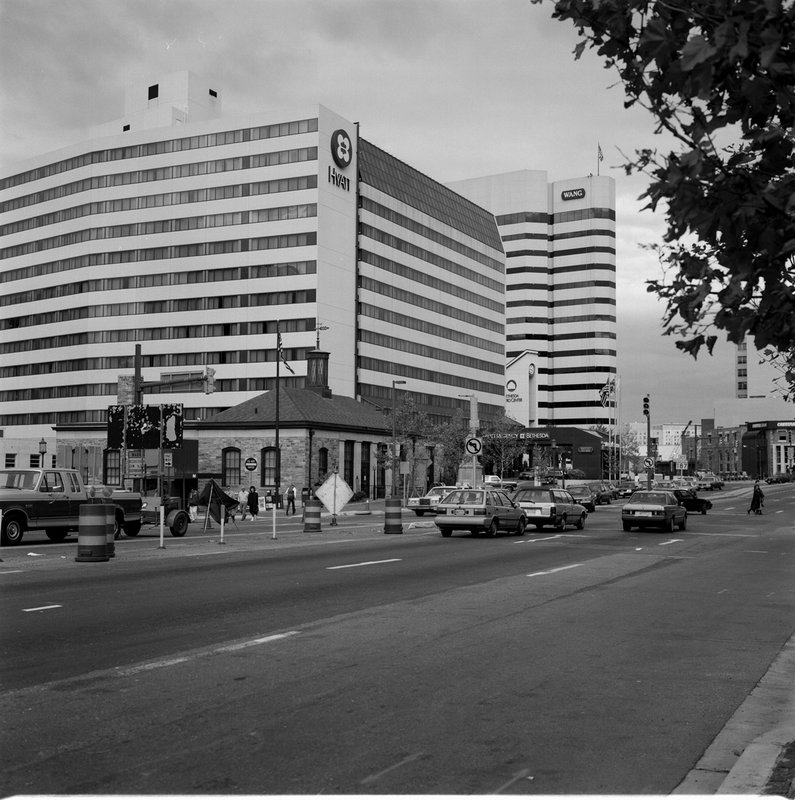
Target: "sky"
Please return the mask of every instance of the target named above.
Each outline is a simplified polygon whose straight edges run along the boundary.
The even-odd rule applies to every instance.
[[[87,139],[90,127],[122,116],[125,85],[186,69],[215,81],[221,91],[224,116],[320,103],[359,124],[362,136],[440,183],[523,169],[545,170],[550,181],[601,173],[616,179],[618,360],[622,424],[642,419],[642,395],[650,394],[653,422],[680,422],[714,416],[714,401],[733,398],[734,349],[721,333],[714,355],[694,359],[676,350],[674,337],[662,336],[663,303],[646,290],[646,282],[662,276],[656,257],[641,245],[659,242],[664,228],[663,210],[643,210],[644,176],[627,177],[622,165],[635,150],[647,147],[668,151],[668,143],[654,133],[654,120],[640,108],[625,109],[623,87],[591,50],[575,61],[576,30],[571,24],[552,20],[552,0],[535,4],[527,0],[68,0],[0,0],[0,175],[13,174],[19,162]],[[605,159],[596,161],[600,145]]]

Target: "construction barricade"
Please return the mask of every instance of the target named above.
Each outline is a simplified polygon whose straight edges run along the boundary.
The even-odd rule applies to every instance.
[[[107,552],[107,519],[106,504],[97,503],[80,504],[79,512],[78,548],[75,561],[82,562],[95,562],[110,561]]]

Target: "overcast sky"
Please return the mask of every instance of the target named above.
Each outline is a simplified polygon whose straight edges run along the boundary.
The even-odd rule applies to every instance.
[[[122,116],[125,84],[187,69],[214,80],[222,92],[224,116],[289,106],[320,103],[356,122],[365,138],[440,182],[523,169],[546,170],[551,181],[600,172],[616,179],[617,207],[618,365],[622,388],[622,422],[642,419],[641,396],[650,392],[654,422],[679,422],[713,416],[713,401],[733,397],[734,350],[721,333],[715,356],[701,355],[697,362],[676,350],[673,338],[661,336],[662,304],[645,290],[645,281],[660,276],[658,263],[639,245],[660,240],[662,215],[640,210],[644,179],[624,176],[622,153],[666,144],[654,135],[654,121],[641,109],[623,109],[624,93],[615,76],[588,51],[579,62],[571,55],[578,38],[572,25],[551,20],[551,1],[536,5],[527,0],[0,0],[0,174],[14,173],[15,163],[85,139],[88,127]],[[597,167],[597,143],[605,157]]]

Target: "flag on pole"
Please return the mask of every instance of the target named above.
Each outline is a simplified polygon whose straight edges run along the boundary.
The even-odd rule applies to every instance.
[[[598,159],[600,162],[604,160],[603,152],[602,152],[600,144],[598,142]]]
[[[282,362],[287,369],[294,375],[296,375],[294,371],[287,361],[284,352],[282,342],[281,333],[277,330],[277,345],[278,357]]]
[[[607,406],[610,402],[611,397],[615,396],[615,382],[610,378],[605,385],[599,390],[600,400],[603,407]]]

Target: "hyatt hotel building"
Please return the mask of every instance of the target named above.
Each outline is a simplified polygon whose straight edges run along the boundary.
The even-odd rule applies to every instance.
[[[0,179],[0,427],[6,437],[51,437],[54,425],[104,425],[108,406],[117,403],[118,376],[133,374],[136,343],[141,345],[143,382],[193,378],[191,389],[162,388],[144,393],[144,402],[183,404],[185,420],[203,420],[275,387],[278,325],[289,370],[280,364],[281,385],[301,387],[306,377],[306,353],[317,347],[329,353],[329,387],[335,395],[358,398],[383,408],[391,406],[396,384],[436,419],[469,412],[469,394],[477,398],[481,420],[503,410],[506,351],[506,275],[503,242],[492,212],[424,175],[359,136],[358,125],[322,106],[223,119],[219,88],[185,71],[127,89],[124,118],[92,130],[90,140],[27,161]],[[215,393],[205,394],[198,382],[208,366],[215,370]]]

